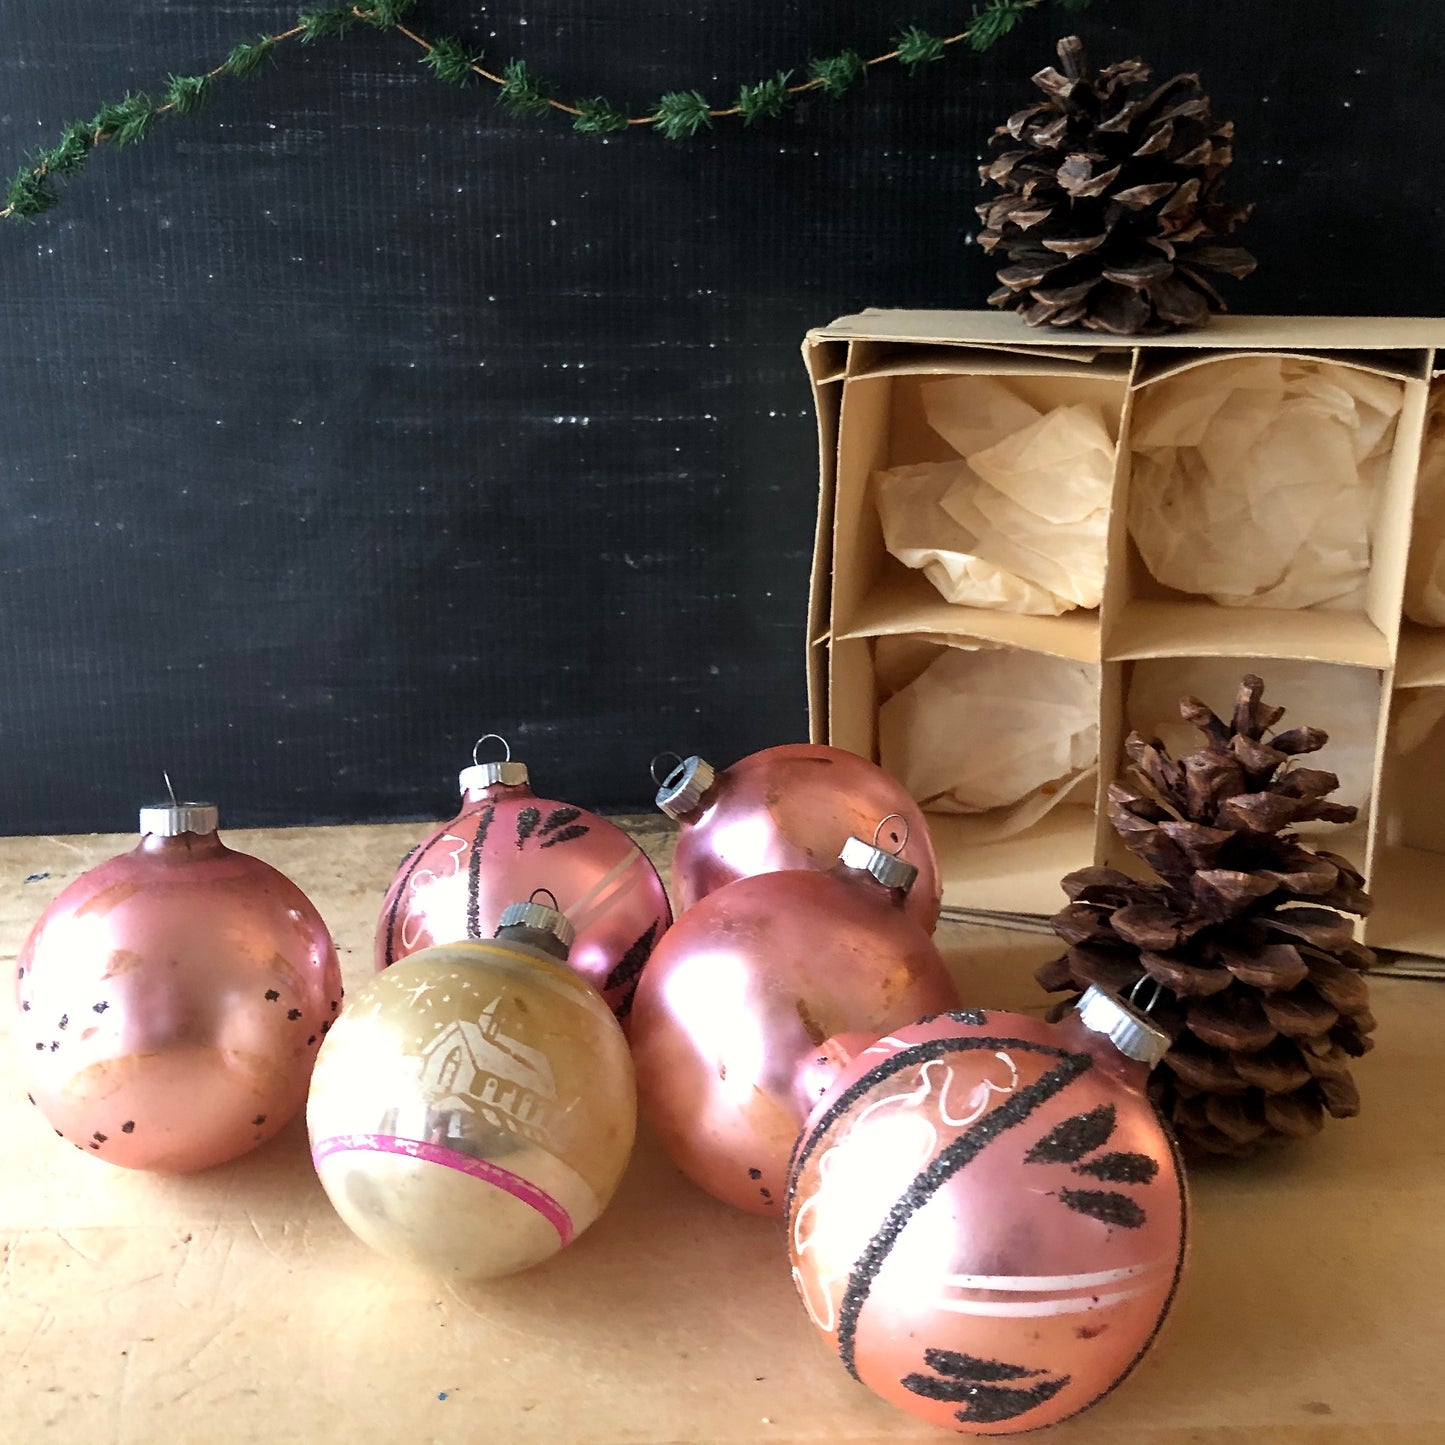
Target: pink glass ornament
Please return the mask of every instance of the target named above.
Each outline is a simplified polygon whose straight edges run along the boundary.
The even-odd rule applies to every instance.
[[[628,1161],[635,1132],[636,1097],[628,1045],[617,1020],[597,992],[566,965],[572,930],[561,914],[534,902],[506,908],[495,940],[435,945],[381,972],[349,1001],[316,1064],[307,1113],[313,1156],[323,1187],[344,1221],[363,1241],[383,1254],[453,1278],[495,1278],[535,1264],[559,1252],[596,1219],[613,1194]]]
[[[816,1106],[789,1170],[788,1233],[795,1282],[812,1321],[852,1374],[889,1402],[936,1424],[975,1435],[1008,1434],[1048,1426],[1089,1406],[1121,1381],[1149,1348],[1173,1299],[1184,1259],[1187,1203],[1176,1145],[1144,1094],[1149,1069],[1168,1047],[1168,1038],[1121,1001],[1092,988],[1059,1025],[1013,1014],[964,1011],[901,1028],[860,1054]]]
[[[924,813],[899,783],[880,768],[852,752],[817,744],[787,744],[759,751],[718,772],[698,756],[689,757],[664,779],[657,795],[657,806],[681,823],[670,877],[680,914],[717,889],[739,879],[775,871],[831,868],[847,837],[871,835],[877,819],[890,816],[900,820],[894,832],[883,835],[919,873],[906,907],[911,917],[930,934],[937,927],[943,889]]]
[[[456,817],[431,833],[407,858],[386,893],[376,936],[375,965],[379,971],[419,950],[443,943],[491,938],[503,907],[540,889],[548,890],[577,930],[569,965],[599,991],[619,1017],[626,1018],[639,974],[672,919],[665,888],[646,855],[624,832],[600,817],[575,806],[536,797],[529,787],[527,767],[510,759],[475,765],[459,774],[464,803]]]
[[[636,993],[630,1032],[641,1105],[676,1164],[708,1193],[746,1211],[780,1216],[789,1155],[812,1106],[836,1073],[842,1057],[910,1019],[958,1005],[958,993],[929,935],[908,914],[904,905],[913,866],[858,839],[850,839],[835,870],[772,872],[721,887],[680,917],[655,951]]]
[[[142,809],[139,846],[88,871],[63,890],[37,922],[18,957],[16,1040],[30,1096],[60,1135],[111,1163],[133,1168],[181,1172],[202,1169],[245,1153],[280,1130],[304,1103],[316,1050],[341,1002],[340,966],[324,922],[303,893],[281,873],[258,859],[226,848],[216,833],[216,810],[209,805],[185,803]]]

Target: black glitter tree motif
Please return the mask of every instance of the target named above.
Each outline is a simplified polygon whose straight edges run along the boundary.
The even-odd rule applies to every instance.
[[[618,1018],[624,1018],[630,1013],[635,992],[641,973],[653,950],[658,928],[658,921],[654,920],[626,951],[604,980],[603,991],[608,992],[621,988],[625,990],[624,997],[616,1007]]]
[[[1074,1173],[1109,1183],[1141,1185],[1150,1183],[1158,1173],[1158,1163],[1148,1155],[1126,1151],[1098,1153],[1114,1134],[1118,1116],[1112,1103],[1066,1119],[1045,1134],[1025,1155],[1025,1163],[1040,1164],[1062,1163],[1071,1165]],[[1134,1229],[1146,1223],[1147,1213],[1134,1199],[1115,1190],[1061,1188],[1056,1195],[1066,1207],[1111,1226]]]
[[[517,848],[520,850],[536,828],[541,819],[541,810],[533,806],[529,806],[520,810],[516,819]]]
[[[1050,1400],[1069,1384],[1072,1377],[942,1349],[924,1350],[924,1362],[935,1374],[912,1373],[902,1379],[903,1387],[923,1398],[962,1405],[954,1414],[964,1424],[991,1424],[1011,1420]]]

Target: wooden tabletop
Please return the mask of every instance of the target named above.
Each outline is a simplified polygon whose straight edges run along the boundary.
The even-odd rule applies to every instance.
[[[13,1064],[11,988],[0,1005],[0,1439],[11,1445],[239,1445],[243,1442],[500,1445],[796,1445],[945,1440],[949,1436],[893,1411],[851,1380],[817,1342],[793,1291],[779,1225],[717,1205],[680,1177],[645,1132],[621,1190],[603,1219],[562,1255],[529,1273],[485,1286],[453,1288],[372,1255],[342,1226],[315,1180],[300,1119],[252,1155],[196,1176],[168,1177],[117,1170],[57,1139],[26,1101]],[[1179,1300],[1153,1355],[1102,1405],[1042,1437],[1073,1445],[1318,1445],[1445,1441],[1445,1138],[1440,1038],[1445,986],[1385,977],[1374,984],[1379,1046],[1357,1069],[1365,1111],[1309,1143],[1247,1163],[1195,1169],[1193,1253]],[[349,987],[368,977],[375,911],[395,866],[421,826],[226,832],[226,841],[282,868],[311,896],[333,929]],[[0,953],[9,964],[40,911],[68,880],[135,840],[101,837],[0,840]],[[1045,1005],[1030,971],[1051,949],[1040,935],[946,923],[939,939],[970,1003],[1040,1013]],[[656,857],[666,853],[666,833],[650,826],[639,834]]]

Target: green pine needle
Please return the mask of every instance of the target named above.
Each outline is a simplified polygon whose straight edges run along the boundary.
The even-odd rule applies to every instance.
[[[900,62],[913,73],[922,65],[936,61],[943,57],[946,48],[941,38],[927,33],[915,25],[911,25],[895,38],[894,43]]]
[[[49,177],[28,162],[16,172],[5,193],[6,205],[13,220],[32,220],[59,203],[59,195]]]
[[[660,97],[653,119],[657,127],[668,139],[677,140],[695,136],[700,129],[712,127],[709,102],[696,90],[669,92]]]
[[[301,28],[301,43],[306,44],[345,33],[356,23],[358,18],[350,7],[327,7],[299,11],[296,24]]]
[[[465,87],[474,79],[473,66],[480,63],[483,57],[482,50],[472,51],[456,38],[444,36],[434,42],[433,47],[426,55],[424,62],[438,78],[448,83]]]
[[[129,93],[120,101],[103,105],[90,123],[93,136],[103,136],[118,147],[127,145],[143,139],[148,133],[156,119],[155,105],[150,96],[143,92]]]
[[[414,7],[417,0],[371,0],[359,17],[365,22],[378,28],[389,28],[399,24]]]
[[[576,131],[588,134],[596,134],[624,130],[628,127],[628,118],[603,97],[577,99],[575,105],[579,113],[572,125]]]
[[[498,103],[504,106],[511,114],[521,117],[542,115],[549,109],[550,103],[547,93],[523,60],[511,60],[505,67],[503,73],[504,78],[497,97]]]
[[[787,88],[792,72],[779,71],[774,76],[750,85],[746,84],[741,86],[736,103],[745,125],[750,126],[760,119],[779,117],[792,98]]]
[[[1083,11],[1089,7],[1091,0],[1055,0],[1055,4],[1060,8],[1068,12],[1075,13]]]
[[[254,74],[271,58],[276,42],[272,37],[264,35],[254,41],[238,43],[221,64],[220,69],[225,74],[239,78],[246,78]]]
[[[185,76],[172,74],[169,78],[164,100],[179,115],[191,114],[206,104],[210,98],[212,83],[210,77],[204,74]]]
[[[809,78],[818,81],[822,90],[832,98],[839,98],[866,70],[863,59],[856,51],[849,49],[835,55],[810,59],[808,70]]]
[[[980,53],[989,49],[1018,25],[1030,7],[1026,0],[995,0],[982,12],[975,11],[968,33],[970,47]]]
[[[41,167],[52,176],[69,176],[80,170],[86,163],[92,144],[92,132],[84,122],[75,122],[68,127],[59,142],[49,150],[42,153],[38,159]]]

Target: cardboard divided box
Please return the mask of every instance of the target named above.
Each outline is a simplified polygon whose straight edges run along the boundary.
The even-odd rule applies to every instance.
[[[1376,947],[1445,957],[1445,628],[1424,627],[1402,616],[1407,568],[1429,563],[1423,535],[1412,560],[1422,444],[1431,407],[1445,405],[1445,318],[1220,317],[1204,330],[1145,340],[1028,328],[1011,313],[873,310],[810,332],[803,349],[816,400],[820,445],[820,494],[808,637],[811,737],[878,759],[878,712],[886,694],[878,672],[879,638],[912,639],[920,648],[983,643],[1099,664],[1099,773],[1031,826],[1001,837],[986,815],[932,813],[930,820],[944,878],[945,909],[1045,916],[1062,905],[1061,876],[1096,861],[1137,870],[1102,814],[1108,782],[1119,774],[1127,732],[1148,725],[1137,700],[1182,681],[1258,672],[1266,682],[1266,701],[1292,706],[1284,726],[1328,724],[1307,712],[1317,698],[1351,740],[1309,760],[1349,781],[1338,800],[1361,805],[1359,822],[1309,840],[1351,859],[1366,873],[1376,903],[1361,936]],[[1243,356],[1277,356],[1353,368],[1400,390],[1393,442],[1369,536],[1370,563],[1362,604],[1353,610],[1230,607],[1165,587],[1150,574],[1128,529],[1132,425],[1148,388],[1167,379],[1205,385],[1219,362]],[[995,377],[1039,411],[1080,401],[1096,404],[1117,444],[1102,604],[1055,617],[1022,615],[954,604],[885,550],[872,477],[881,470],[957,456],[925,419],[922,387],[939,377]],[[1307,488],[1309,476],[1280,479]]]

